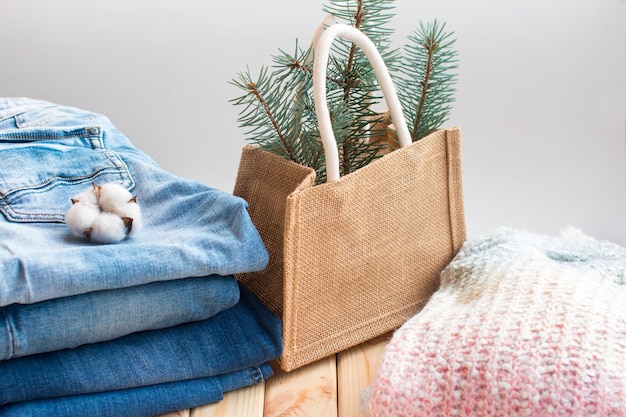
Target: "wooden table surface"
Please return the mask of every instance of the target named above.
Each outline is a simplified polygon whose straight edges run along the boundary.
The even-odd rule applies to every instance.
[[[359,404],[363,392],[375,379],[383,351],[391,336],[389,334],[364,343],[349,350],[287,373],[274,366],[275,375],[263,383],[255,386],[227,393],[221,402],[197,408],[167,414],[159,417],[302,417],[366,417]]]

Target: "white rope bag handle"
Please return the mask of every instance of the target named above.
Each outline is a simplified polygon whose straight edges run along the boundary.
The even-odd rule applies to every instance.
[[[327,182],[334,182],[340,179],[338,149],[330,117],[326,94],[326,75],[329,56],[332,43],[337,36],[352,42],[361,48],[370,62],[373,68],[390,113],[391,119],[397,130],[400,146],[404,147],[410,145],[412,141],[395,88],[387,68],[378,50],[371,40],[359,30],[351,26],[343,24],[336,24],[328,27],[320,37],[315,48],[315,54],[313,72],[313,84],[315,108],[322,142],[324,147],[327,170]]]

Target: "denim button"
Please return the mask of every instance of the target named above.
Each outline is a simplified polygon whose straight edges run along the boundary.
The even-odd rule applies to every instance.
[[[98,127],[92,127],[88,129],[88,132],[91,134],[96,135],[100,133],[100,128]]]

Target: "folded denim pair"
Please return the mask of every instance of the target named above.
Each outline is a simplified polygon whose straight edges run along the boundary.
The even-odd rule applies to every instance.
[[[216,314],[235,305],[239,299],[239,288],[233,276],[209,276],[156,282],[125,288],[98,291],[29,304],[13,304],[0,309],[0,361],[23,356],[75,347],[85,344],[110,340],[136,332],[159,329],[210,318]]]
[[[4,417],[73,417],[78,416],[119,417],[149,417],[217,402],[223,399],[223,393],[260,383],[273,374],[272,368],[266,363],[259,366],[213,377],[195,379],[124,390],[32,401],[24,403],[12,404],[0,410],[0,415]]]
[[[281,322],[249,291],[240,286],[241,295],[239,303],[207,320],[175,326],[170,328],[136,333],[114,340],[58,351],[8,360],[0,362],[0,416],[77,415],[120,416],[140,416],[193,407],[220,400],[222,392],[260,382],[271,375],[271,369],[262,364],[278,357],[281,352]],[[93,410],[92,415],[84,410]]]
[[[247,212],[247,203],[242,199],[200,183],[178,177],[161,169],[152,159],[138,149],[104,116],[83,110],[25,98],[21,99],[0,99],[0,214],[0,307],[16,303],[27,304],[96,291],[128,287],[159,281],[214,275],[224,276],[263,269],[268,261],[267,251]],[[123,186],[136,196],[142,211],[143,228],[135,235],[115,244],[96,244],[72,235],[64,221],[64,214],[72,204],[70,199],[91,186],[110,182]]]

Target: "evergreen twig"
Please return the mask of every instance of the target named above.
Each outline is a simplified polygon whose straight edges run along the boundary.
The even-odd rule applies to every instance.
[[[454,41],[438,21],[420,27],[410,36],[401,60],[400,50],[392,48],[390,38],[394,31],[388,26],[392,16],[393,0],[330,0],[324,10],[334,16],[337,22],[350,24],[365,33],[376,45],[391,73],[395,75],[398,92],[413,140],[418,140],[436,129],[447,120],[454,98],[456,75],[451,72],[456,69],[456,53],[452,48]],[[234,105],[242,107],[238,120],[241,127],[247,128],[246,136],[263,149],[295,162],[316,169],[318,184],[326,179],[324,151],[320,140],[317,120],[314,108],[312,85],[312,49],[302,49],[296,40],[295,51],[291,54],[279,49],[279,54],[273,57],[273,68],[262,67],[258,78],[253,81],[249,69],[230,82],[244,91],[243,95],[231,101]],[[340,155],[341,174],[345,175],[362,167],[381,156],[382,143],[370,143],[370,138],[388,134],[375,129],[384,119],[374,108],[380,100],[379,88],[373,69],[362,51],[350,42],[339,39],[334,44],[328,65],[327,82],[327,100]]]
[[[413,140],[418,140],[431,133],[444,123],[447,119],[451,110],[451,104],[454,100],[456,76],[453,72],[457,67],[457,53],[452,47],[455,41],[451,39],[452,33],[445,32],[445,24],[440,24],[436,19],[433,23],[423,24],[409,38],[409,42],[405,47],[405,58],[401,64],[400,75],[397,80],[398,91],[409,126]]]

